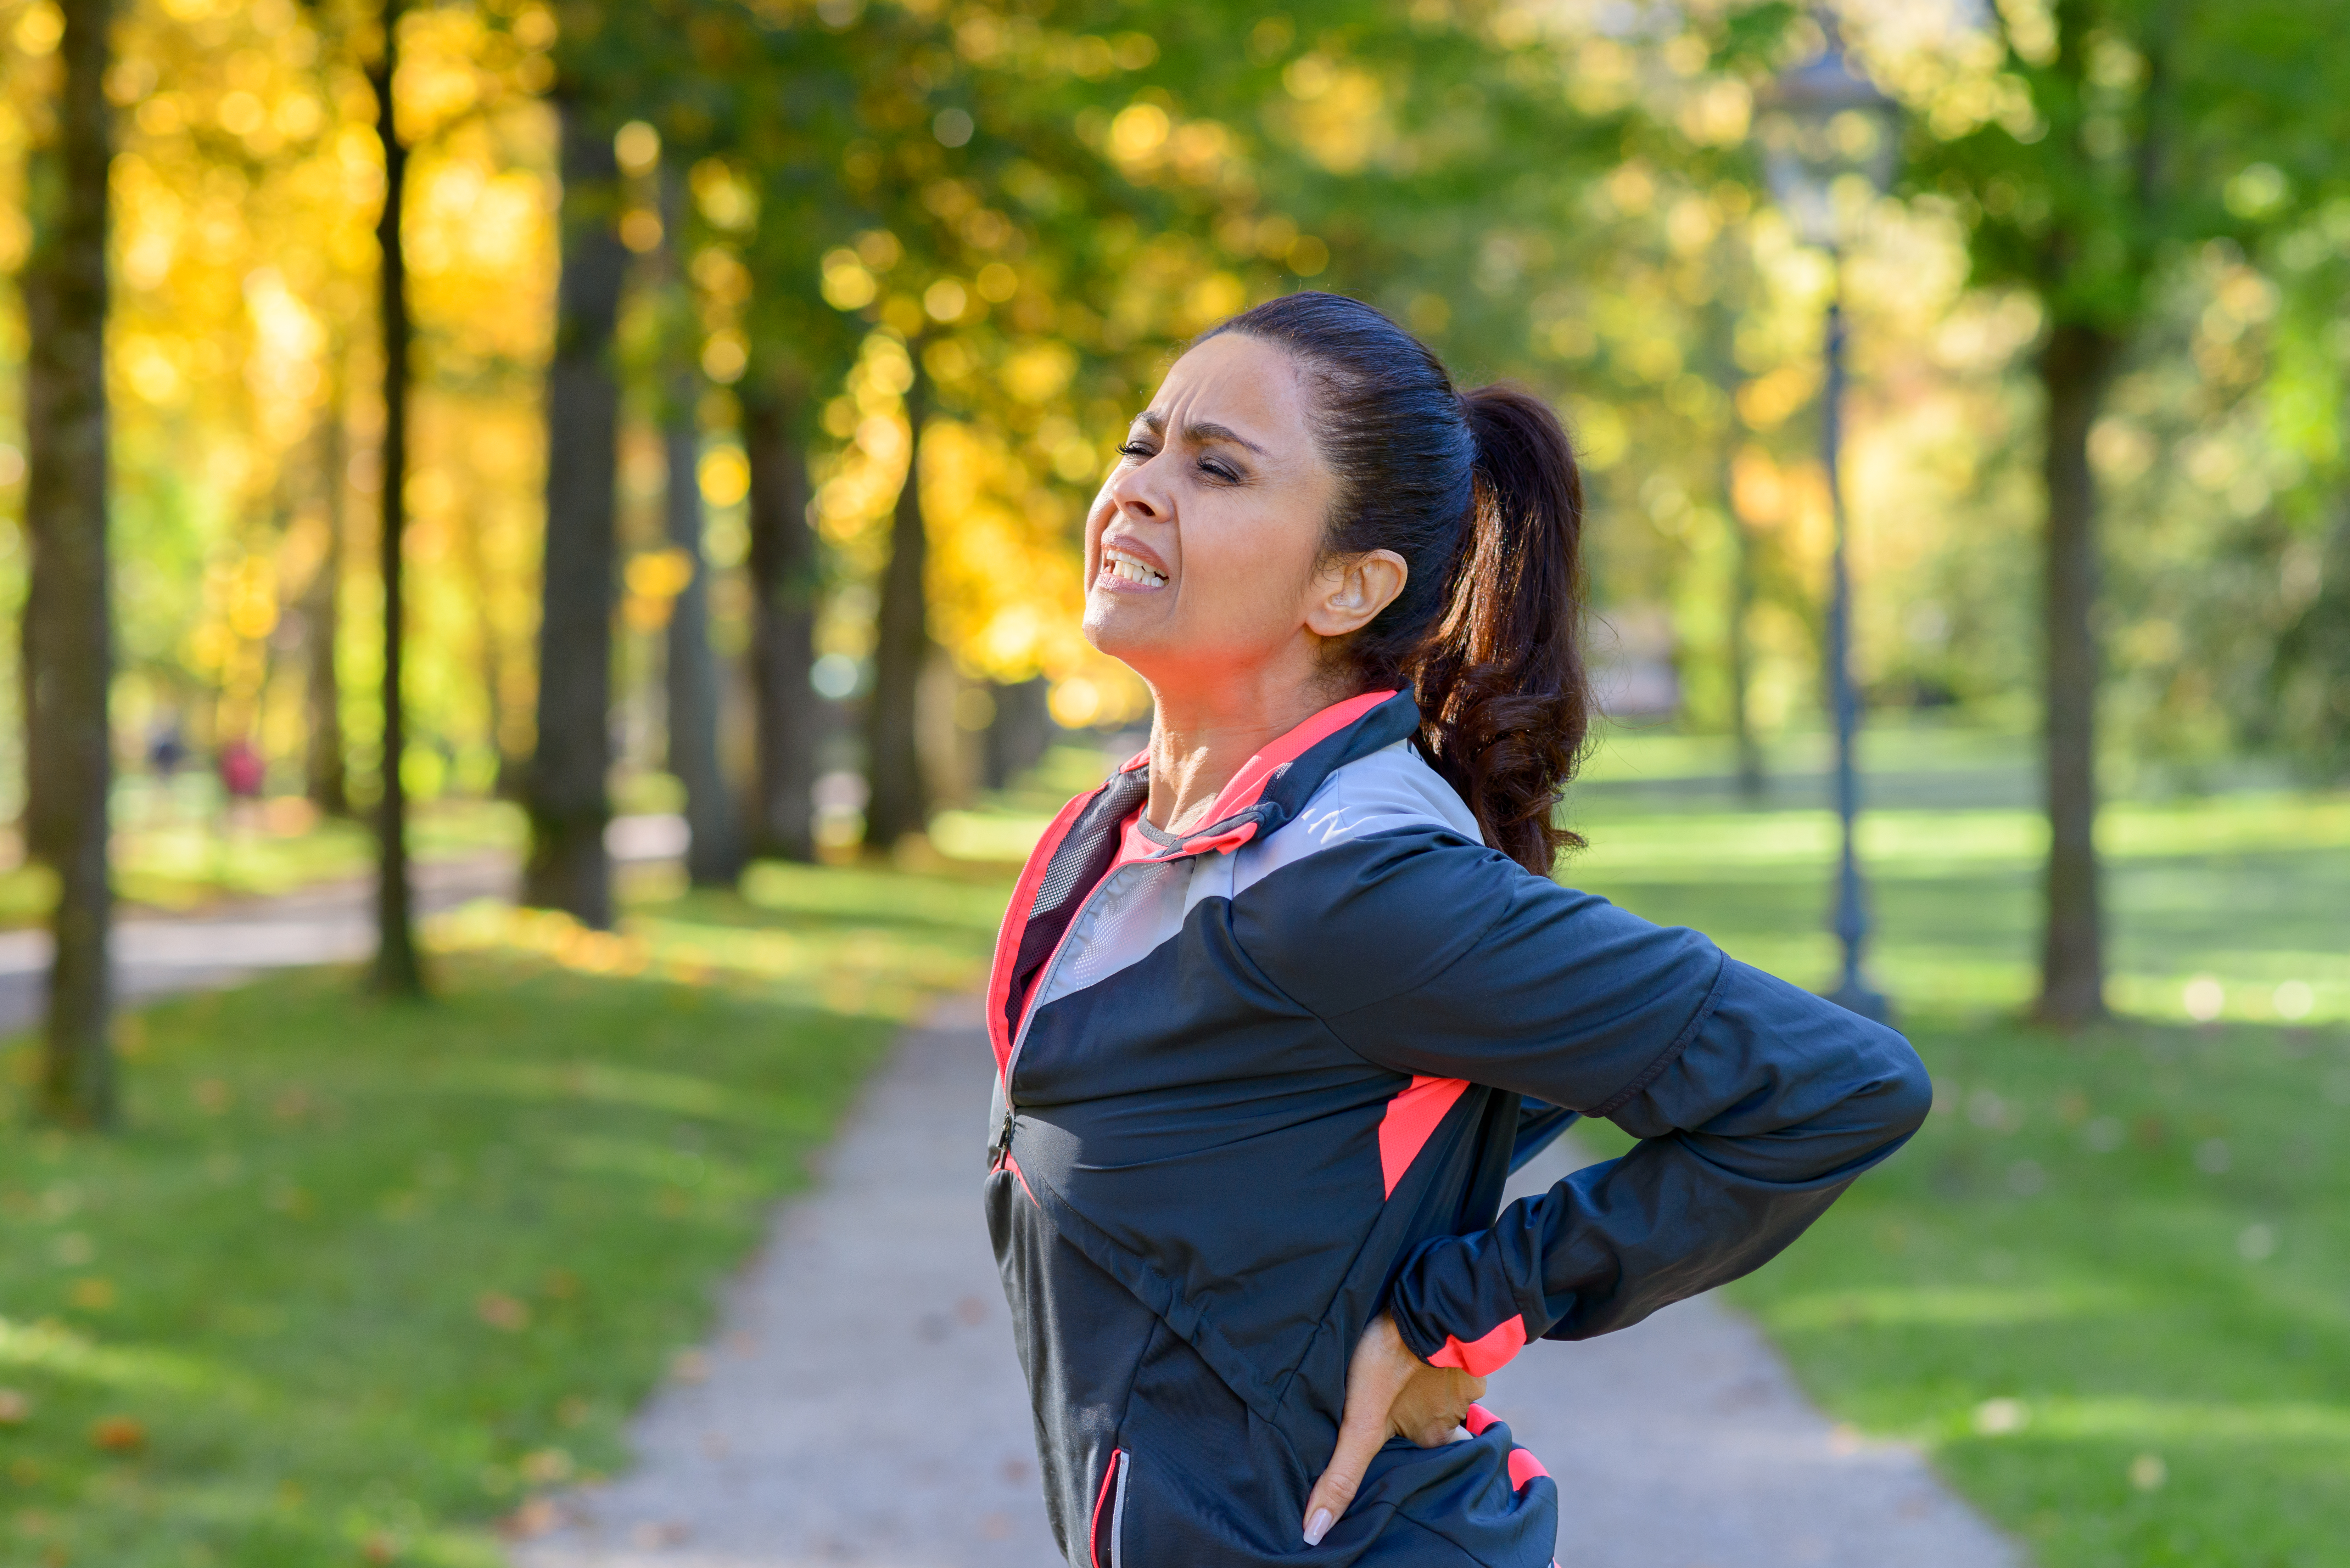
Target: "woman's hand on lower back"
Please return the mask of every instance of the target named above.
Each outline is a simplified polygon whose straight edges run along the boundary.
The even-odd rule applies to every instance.
[[[1372,1458],[1390,1437],[1402,1436],[1422,1448],[1436,1448],[1452,1439],[1472,1401],[1483,1395],[1486,1381],[1458,1370],[1432,1366],[1419,1360],[1405,1345],[1391,1318],[1383,1313],[1363,1334],[1350,1361],[1344,1413],[1334,1457],[1309,1493],[1304,1528],[1305,1544],[1315,1545],[1354,1501]]]

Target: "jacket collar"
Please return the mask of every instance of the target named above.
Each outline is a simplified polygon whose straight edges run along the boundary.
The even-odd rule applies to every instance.
[[[1327,707],[1253,755],[1224,787],[1201,826],[1186,834],[1180,844],[1160,850],[1153,858],[1163,860],[1232,849],[1279,828],[1299,811],[1328,775],[1337,768],[1412,735],[1419,727],[1420,714],[1409,690],[1367,692]],[[1120,774],[1147,773],[1148,751],[1128,761]]]

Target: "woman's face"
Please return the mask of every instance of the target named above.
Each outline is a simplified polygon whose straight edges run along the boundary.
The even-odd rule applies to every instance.
[[[1367,624],[1404,586],[1401,557],[1382,550],[1354,561],[1322,562],[1320,544],[1336,483],[1310,435],[1308,394],[1293,358],[1277,348],[1230,332],[1209,339],[1183,355],[1130,429],[1123,458],[1097,497],[1087,524],[1085,632],[1094,646],[1128,664],[1161,691],[1289,670],[1306,680],[1318,674],[1320,644]]]

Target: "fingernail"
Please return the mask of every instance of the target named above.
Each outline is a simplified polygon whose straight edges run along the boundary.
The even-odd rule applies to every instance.
[[[1304,1534],[1304,1542],[1307,1546],[1318,1545],[1326,1533],[1333,1521],[1333,1516],[1327,1508],[1315,1509],[1308,1521]]]

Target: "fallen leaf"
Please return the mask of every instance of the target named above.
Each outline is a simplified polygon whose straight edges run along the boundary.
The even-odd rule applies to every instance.
[[[515,1297],[501,1292],[484,1292],[476,1301],[476,1314],[484,1324],[505,1332],[517,1332],[526,1327],[530,1320],[530,1312],[526,1303]]]
[[[532,1452],[521,1460],[519,1469],[525,1480],[535,1485],[546,1485],[562,1482],[570,1477],[574,1469],[574,1460],[565,1449],[551,1448]]]
[[[113,1416],[99,1420],[91,1428],[90,1438],[94,1446],[106,1452],[120,1454],[137,1453],[147,1444],[147,1432],[142,1423],[128,1416]]]
[[[554,1503],[546,1498],[533,1498],[517,1509],[502,1522],[505,1532],[514,1537],[526,1539],[544,1534],[560,1523],[560,1515]]]

